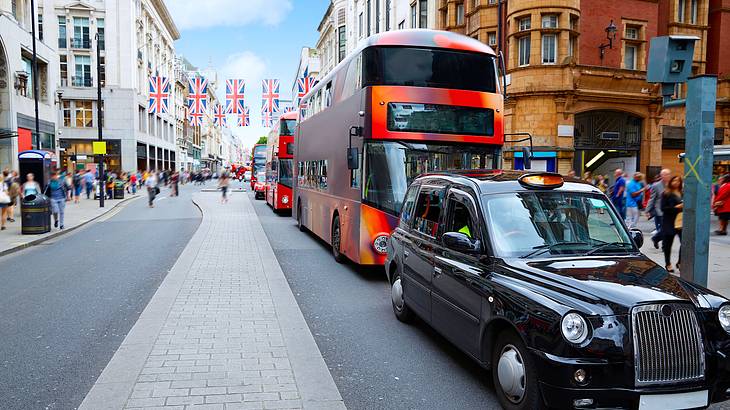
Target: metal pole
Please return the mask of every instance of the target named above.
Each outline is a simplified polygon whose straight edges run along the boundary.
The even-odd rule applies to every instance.
[[[95,36],[96,40],[96,58],[97,74],[96,72],[97,80],[97,109],[98,141],[103,141],[102,130],[102,89],[100,72],[101,68],[100,59],[101,55],[99,41],[99,35],[98,30]],[[100,198],[99,203],[100,207],[104,208],[104,201],[106,190],[106,181],[104,177],[104,155],[99,155],[99,165],[98,169],[99,173]]]
[[[707,287],[708,275],[710,220],[710,202],[712,177],[717,77],[713,75],[701,75],[691,78],[687,83],[685,155],[685,174],[682,240],[681,252],[683,256],[681,264],[681,277]]]
[[[39,100],[38,102],[39,94],[38,77],[37,72],[38,70],[37,65],[36,42],[36,18],[35,13],[36,13],[34,0],[31,0],[31,9],[32,31],[32,65],[33,91],[35,115],[35,149],[41,149],[40,143],[39,124]]]

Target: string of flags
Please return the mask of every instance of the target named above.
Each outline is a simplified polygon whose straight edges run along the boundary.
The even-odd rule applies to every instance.
[[[262,84],[262,98],[261,115],[263,127],[272,127],[282,114],[296,111],[296,107],[305,108],[302,103],[302,99],[318,83],[314,77],[310,77],[306,69],[304,75],[297,80],[297,89],[296,106],[281,104],[280,95],[280,79],[263,79]],[[226,84],[226,90],[225,105],[213,104],[211,112],[214,125],[218,127],[226,127],[228,123],[227,116],[233,114],[236,118],[236,126],[241,127],[250,126],[250,107],[246,105],[245,90],[246,82],[242,79],[227,79]],[[202,126],[204,118],[209,111],[209,99],[208,80],[199,75],[188,79],[188,95],[185,107],[185,115],[188,122],[191,126]],[[168,77],[152,76],[149,81],[148,113],[157,114],[170,113],[170,81]]]

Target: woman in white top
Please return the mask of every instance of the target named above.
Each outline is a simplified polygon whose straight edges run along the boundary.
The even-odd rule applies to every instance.
[[[8,217],[8,209],[11,201],[5,181],[4,176],[0,172],[0,230],[6,230],[5,222]]]
[[[29,195],[38,195],[41,190],[39,185],[34,179],[34,173],[30,173],[26,175],[26,182],[23,184],[21,192],[22,197],[24,198]]]

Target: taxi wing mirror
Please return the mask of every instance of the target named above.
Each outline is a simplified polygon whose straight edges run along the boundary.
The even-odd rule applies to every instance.
[[[480,247],[479,241],[474,241],[467,235],[463,233],[459,232],[450,232],[443,234],[442,239],[444,246],[455,251],[467,253],[475,253],[479,251]]]
[[[642,247],[644,243],[644,236],[642,231],[638,229],[631,229],[629,232],[632,240],[638,248]]]

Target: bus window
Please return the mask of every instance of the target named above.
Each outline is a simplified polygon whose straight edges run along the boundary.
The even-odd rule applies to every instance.
[[[490,136],[494,135],[494,110],[486,108],[463,107],[448,105],[406,103],[389,103],[387,113],[387,127],[388,131],[408,132]]]
[[[343,100],[351,96],[358,90],[361,88],[361,79],[362,81],[361,68],[362,54],[360,54],[353,58],[349,63],[343,88],[342,95]]]
[[[280,128],[279,135],[284,136],[290,136],[294,135],[296,125],[297,121],[294,119],[282,119],[280,122]]]

